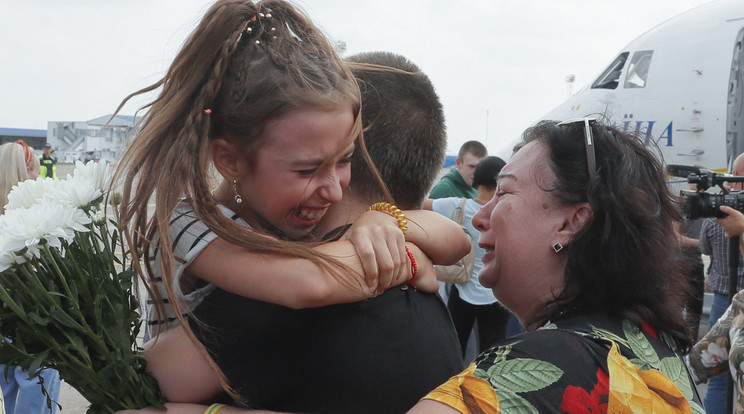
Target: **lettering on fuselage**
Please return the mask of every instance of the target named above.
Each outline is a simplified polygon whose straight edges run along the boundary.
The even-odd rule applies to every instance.
[[[663,129],[656,139],[653,134],[654,127],[657,121],[638,121],[633,119],[633,114],[625,114],[622,122],[616,122],[614,126],[624,132],[635,132],[644,139],[644,145],[650,145],[652,139],[655,141],[656,145],[669,147],[673,146],[673,120]]]

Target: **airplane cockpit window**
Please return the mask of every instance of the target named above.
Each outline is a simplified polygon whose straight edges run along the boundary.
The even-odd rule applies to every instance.
[[[616,89],[619,83],[619,79],[623,68],[629,54],[627,51],[619,55],[596,80],[592,85],[592,89]]]
[[[628,72],[624,84],[624,88],[644,88],[646,85],[649,69],[653,53],[652,49],[651,50],[639,51],[634,53],[629,66]]]

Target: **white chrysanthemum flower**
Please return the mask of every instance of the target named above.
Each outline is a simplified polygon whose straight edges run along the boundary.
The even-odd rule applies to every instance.
[[[90,217],[94,224],[99,225],[100,225],[104,224],[106,220],[106,216],[104,211],[101,209],[93,209],[90,215]]]
[[[101,189],[97,188],[94,180],[83,176],[70,177],[69,174],[67,179],[59,181],[59,184],[49,189],[43,198],[46,201],[70,205],[79,208],[85,208],[90,206],[95,202],[99,202],[103,194]]]
[[[74,231],[90,231],[85,225],[92,222],[83,211],[70,205],[43,201],[26,209],[10,210],[0,217],[0,231],[4,236],[3,253],[10,252],[27,257],[39,257],[43,244],[59,249],[62,247],[62,240],[70,244],[74,238]]]
[[[0,233],[0,273],[18,263],[20,258],[20,263],[26,260],[17,255],[12,251],[6,249],[7,238],[3,236],[3,233]],[[0,216],[1,219],[4,216]]]
[[[27,180],[18,184],[18,185],[13,186],[8,196],[8,203],[5,209],[10,210],[18,208],[29,208],[35,203],[41,200],[45,193],[58,184],[60,180],[55,180],[51,178],[42,178],[40,177],[35,180]]]
[[[85,164],[77,160],[75,164],[75,169],[73,173],[73,178],[85,178],[93,181],[95,187],[103,192],[108,190],[112,177],[112,172],[107,162],[98,162],[90,161]]]

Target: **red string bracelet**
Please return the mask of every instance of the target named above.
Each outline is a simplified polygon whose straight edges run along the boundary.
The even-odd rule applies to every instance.
[[[414,289],[415,292],[416,290],[416,284],[417,270],[418,270],[416,262],[414,257],[410,250],[409,250],[407,246],[406,245],[405,250],[411,262],[411,270],[412,276],[410,280],[405,283],[408,285],[412,285]]]

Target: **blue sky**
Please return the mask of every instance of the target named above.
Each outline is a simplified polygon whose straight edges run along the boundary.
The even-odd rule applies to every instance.
[[[461,143],[474,138],[486,143],[492,154],[505,147],[528,126],[569,96],[566,75],[575,74],[574,92],[595,78],[628,42],[660,22],[708,1],[702,0],[601,2],[594,0],[465,0],[456,2],[437,0],[306,0],[297,2],[333,39],[346,42],[348,55],[364,51],[385,50],[408,56],[430,76],[444,104],[448,130],[448,154],[455,154]],[[112,112],[126,95],[153,82],[164,73],[180,45],[212,2],[200,0],[26,0],[0,3],[0,51],[4,59],[0,69],[0,127],[46,129],[46,121],[89,120]],[[138,100],[125,107],[123,114],[131,114],[146,101]]]

